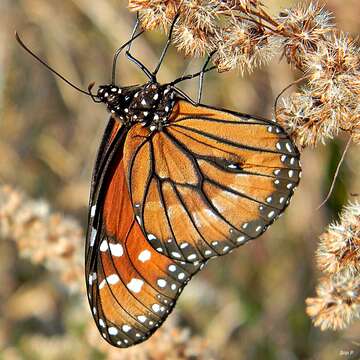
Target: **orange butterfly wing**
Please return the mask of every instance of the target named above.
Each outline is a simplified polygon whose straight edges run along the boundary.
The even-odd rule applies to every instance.
[[[149,337],[160,325],[172,310],[181,291],[194,273],[200,268],[199,264],[183,264],[174,261],[160,254],[150,246],[135,218],[128,192],[124,169],[123,146],[127,133],[115,120],[111,119],[105,134],[99,153],[94,173],[90,207],[89,228],[87,239],[86,266],[86,277],[89,301],[96,324],[103,337],[112,345],[120,347],[127,347],[143,341]]]
[[[169,125],[164,127],[161,131],[152,132],[140,124],[136,124],[130,129],[124,145],[124,164],[131,199],[137,219],[153,248],[173,259],[189,262],[204,261],[214,256],[225,254],[234,248],[262,234],[266,229],[286,208],[301,175],[298,150],[281,127],[273,122],[237,113],[204,106],[194,106],[184,100],[178,100],[173,110]]]

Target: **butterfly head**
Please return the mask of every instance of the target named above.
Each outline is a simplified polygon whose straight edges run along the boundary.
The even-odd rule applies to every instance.
[[[122,91],[122,89],[116,86],[112,85],[101,85],[98,90],[97,93],[96,97],[102,102],[109,105],[110,104],[114,103],[115,101],[119,99],[119,95],[121,95]]]

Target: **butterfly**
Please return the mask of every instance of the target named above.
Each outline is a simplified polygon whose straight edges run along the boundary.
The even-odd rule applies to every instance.
[[[94,101],[105,104],[111,115],[99,148],[92,178],[85,256],[86,283],[89,303],[96,324],[103,338],[112,345],[123,348],[140,343],[149,338],[164,321],[172,310],[180,294],[193,275],[199,271],[209,259],[226,254],[262,234],[286,208],[300,179],[301,171],[298,150],[281,126],[275,122],[236,112],[200,104],[200,100],[204,73],[212,69],[207,67],[211,54],[201,71],[166,84],[158,83],[156,76],[171,40],[174,21],[170,28],[168,40],[155,71],[151,72],[130,53],[130,45],[143,31],[134,36],[138,22],[129,41],[115,52],[111,85],[101,85],[94,95],[91,84],[86,92],[71,84],[70,85],[92,97]],[[117,57],[125,47],[127,56],[150,78],[146,84],[123,87],[115,85],[115,70]],[[175,86],[178,82],[199,76],[199,95],[197,103]],[[26,48],[29,52],[64,80],[69,82]]]

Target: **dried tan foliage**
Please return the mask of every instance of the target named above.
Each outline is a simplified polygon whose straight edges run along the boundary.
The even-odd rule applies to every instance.
[[[219,72],[227,71],[237,68],[242,73],[251,72],[256,68],[267,63],[277,54],[283,54],[287,62],[302,72],[306,81],[301,90],[285,99],[282,106],[277,109],[275,117],[284,126],[300,147],[315,146],[319,143],[332,138],[342,130],[349,132],[356,144],[359,140],[360,62],[358,46],[349,35],[338,31],[335,27],[331,14],[323,7],[313,2],[301,2],[293,8],[284,10],[277,16],[270,16],[261,2],[248,0],[238,1],[191,0],[175,1],[161,1],[129,0],[130,9],[139,11],[143,26],[150,30],[159,25],[166,29],[178,13],[178,19],[174,27],[173,41],[179,50],[190,56],[201,56],[216,51],[213,60]]]
[[[65,216],[59,213],[53,213],[47,202],[40,200],[33,200],[26,197],[23,193],[5,185],[0,188],[0,237],[11,239],[15,241],[19,250],[20,255],[31,260],[32,262],[45,265],[50,270],[59,274],[62,281],[68,286],[73,289],[77,289],[82,286],[83,274],[83,263],[82,256],[83,236],[81,227],[76,221]]]
[[[356,318],[360,318],[360,203],[355,203],[346,207],[341,216],[341,220],[339,224],[331,224],[327,232],[323,233],[320,237],[320,243],[317,252],[317,261],[319,269],[328,275],[321,278],[316,291],[317,298],[307,298],[307,313],[313,319],[315,326],[319,326],[323,330],[331,329],[336,330],[345,328]]]

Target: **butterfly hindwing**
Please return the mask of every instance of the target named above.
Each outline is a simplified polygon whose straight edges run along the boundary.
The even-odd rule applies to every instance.
[[[232,112],[204,106],[194,106],[185,100],[178,100],[175,104],[169,124],[159,131],[152,132],[140,124],[135,124],[130,130],[124,145],[125,169],[132,202],[137,219],[153,248],[173,259],[189,262],[204,261],[211,257],[227,253],[234,248],[261,235],[272,222],[284,211],[300,178],[299,152],[282,128],[274,122]]]
[[[182,264],[167,257],[154,250],[148,242],[135,218],[135,214],[130,200],[125,176],[123,150],[124,139],[127,135],[126,131],[114,123],[112,129],[106,133],[103,148],[105,152],[100,154],[94,173],[94,179],[92,192],[86,263],[86,275],[89,301],[96,324],[103,337],[112,345],[120,347],[127,347],[145,340],[161,325],[173,308],[180,293],[193,274],[199,270],[201,264]]]

